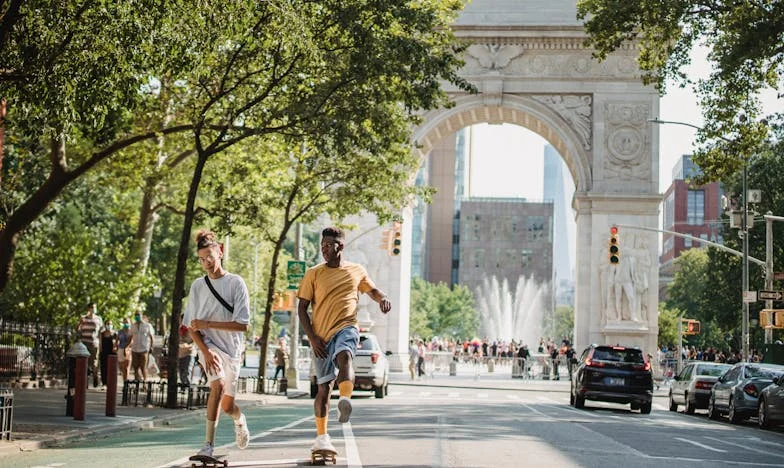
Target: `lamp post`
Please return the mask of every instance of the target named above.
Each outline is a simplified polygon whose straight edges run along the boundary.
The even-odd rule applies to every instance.
[[[749,285],[748,260],[748,225],[747,221],[748,211],[747,180],[747,168],[748,162],[744,158],[742,170],[742,194],[741,203],[743,211],[741,217],[742,257],[742,356],[744,361],[749,362],[749,304],[746,299],[746,295]],[[657,124],[670,124],[690,127],[702,131],[702,127],[686,122],[661,120],[657,118],[648,119],[649,122]],[[721,140],[731,143],[733,141],[720,135]]]

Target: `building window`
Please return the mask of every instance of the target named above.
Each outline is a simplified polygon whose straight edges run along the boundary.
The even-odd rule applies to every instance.
[[[692,239],[690,238],[684,238],[684,247],[687,248],[691,248],[692,246]]]
[[[698,237],[703,240],[708,240],[708,235],[707,233],[703,233]],[[706,247],[709,246],[705,243],[700,243],[699,247]]]
[[[476,249],[472,254],[473,259],[472,259],[474,267],[475,268],[480,268],[483,266],[484,260],[484,250],[482,249]]]
[[[531,265],[532,250],[527,249],[523,249],[520,253],[521,253],[521,268],[525,269],[530,267]]]
[[[664,220],[663,224],[664,228],[669,230],[674,224],[674,190],[664,199]]]
[[[704,190],[688,190],[687,207],[687,224],[692,225],[704,225],[705,195]]]
[[[527,219],[527,230],[526,237],[527,241],[532,242],[545,239],[547,232],[545,229],[545,216],[528,216]]]
[[[675,237],[671,236],[666,239],[665,240],[663,246],[663,252],[665,253],[669,252],[673,249],[674,245],[674,238]]]

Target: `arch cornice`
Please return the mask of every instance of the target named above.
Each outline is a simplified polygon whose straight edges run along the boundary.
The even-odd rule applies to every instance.
[[[413,132],[413,139],[423,158],[440,139],[459,130],[464,127],[481,123],[506,123],[519,125],[538,134],[555,147],[564,159],[575,183],[577,191],[590,191],[593,185],[592,178],[590,139],[586,142],[586,135],[579,135],[556,109],[545,104],[541,98],[546,93],[512,95],[504,93],[502,105],[488,105],[487,96],[481,94],[471,95],[462,95],[454,98],[454,107],[434,110],[422,115],[422,124]]]

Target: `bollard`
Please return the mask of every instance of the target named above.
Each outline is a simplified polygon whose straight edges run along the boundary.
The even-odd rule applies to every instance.
[[[454,360],[452,360],[449,365],[449,375],[452,376],[456,376],[457,364],[458,363]]]
[[[85,416],[87,381],[87,360],[90,354],[85,345],[80,342],[75,342],[65,354],[69,359],[69,369],[70,367],[70,359],[73,358],[73,385],[71,388],[71,380],[69,375],[69,389],[70,399],[66,395],[67,404],[66,415],[68,415],[69,409],[75,420],[84,420]]]
[[[73,411],[75,383],[75,373],[76,361],[75,357],[70,357],[70,355],[67,359],[67,391],[65,396],[66,402],[66,416],[73,416]]]
[[[287,389],[288,383],[287,379],[284,375],[280,380],[279,382],[278,393],[282,393],[287,394]]]
[[[106,402],[105,415],[113,417],[116,416],[117,378],[118,366],[116,353],[110,353],[107,357],[107,361],[106,365],[107,369],[106,386]]]

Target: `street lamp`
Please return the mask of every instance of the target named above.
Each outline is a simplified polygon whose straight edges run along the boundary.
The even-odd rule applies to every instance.
[[[749,304],[746,297],[749,285],[748,254],[748,226],[747,221],[748,207],[747,184],[747,159],[744,158],[742,169],[742,196],[741,203],[743,212],[741,216],[742,258],[742,352],[743,360],[749,362]],[[670,124],[690,127],[702,131],[702,127],[686,122],[661,120],[657,118],[648,119],[649,122],[657,124]],[[718,137],[726,142],[731,143],[733,141],[725,137],[720,136]]]

